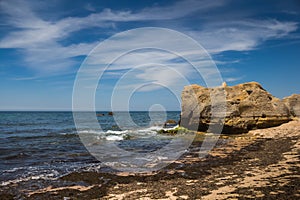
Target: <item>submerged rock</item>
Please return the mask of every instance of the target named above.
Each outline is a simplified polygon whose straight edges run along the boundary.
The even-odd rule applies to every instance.
[[[283,101],[290,111],[290,114],[294,117],[300,117],[300,94],[294,94],[290,96],[283,99]]]
[[[227,133],[231,134],[247,132],[252,129],[265,128],[281,125],[291,120],[290,116],[290,112],[287,106],[279,99],[268,93],[259,83],[253,82],[231,86],[224,85],[221,87],[211,88],[207,88],[197,85],[186,86],[182,93],[182,104],[181,121],[180,125],[191,130],[203,131],[207,131],[208,127],[220,126],[224,123],[222,133]],[[212,114],[212,110],[217,113]],[[212,102],[214,103],[212,107]]]

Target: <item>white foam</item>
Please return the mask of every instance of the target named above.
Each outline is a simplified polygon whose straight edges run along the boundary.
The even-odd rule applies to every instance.
[[[109,130],[105,133],[110,134],[120,135],[128,132],[128,130],[121,131],[117,131]]]
[[[70,133],[62,132],[59,134],[67,136],[72,135],[77,135],[77,133],[75,132],[70,132],[72,133],[68,132]]]
[[[152,126],[144,129],[138,130],[142,132],[156,131],[160,130],[163,128],[159,126]]]
[[[89,130],[80,130],[82,131],[78,131],[78,133],[83,134],[101,134],[105,133],[101,131]]]
[[[118,131],[114,130],[109,130],[105,132],[93,130],[84,130],[78,131],[79,133],[86,134],[95,134],[100,135],[96,138],[99,140],[103,140],[103,139],[111,141],[116,141],[123,140],[126,135],[128,135],[140,137],[146,137],[156,135],[158,131],[163,129],[162,126],[158,126],[156,125],[154,126],[148,127],[132,130],[122,130]],[[178,126],[176,126],[172,128],[167,128],[163,130],[170,130],[175,128]]]
[[[14,168],[2,171],[2,173],[10,173],[14,172],[18,170],[22,170],[24,168],[22,167],[16,167]]]
[[[111,136],[107,136],[106,139],[106,140],[111,141],[118,141],[123,140],[123,136],[109,135]]]
[[[15,184],[21,182],[25,182],[31,180],[41,180],[39,179],[48,180],[55,180],[59,173],[58,172],[54,172],[52,173],[36,175],[32,175],[28,174],[28,176],[11,180],[4,181],[0,183],[1,186],[5,186],[11,184]]]
[[[175,129],[179,127],[179,125],[176,125],[176,126],[169,128],[164,128],[164,130],[171,130]]]

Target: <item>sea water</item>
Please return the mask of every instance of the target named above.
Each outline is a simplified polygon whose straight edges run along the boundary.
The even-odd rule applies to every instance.
[[[73,112],[0,112],[0,184],[4,185],[9,183],[31,179],[52,179],[74,171],[83,170],[111,170],[111,168],[106,167],[94,157],[90,153],[78,135],[86,134],[95,136],[95,145],[108,144],[116,145],[120,148],[130,152],[134,152],[143,153],[152,152],[167,145],[172,138],[157,134],[157,130],[161,130],[166,119],[173,119],[178,121],[180,117],[180,112],[176,111],[171,112],[130,112],[129,114],[124,112],[116,112],[111,116],[106,112],[97,112],[98,116],[94,113],[102,130],[87,126],[76,128],[73,118]],[[104,156],[111,157],[112,153],[109,149],[101,152]],[[131,123],[127,123],[129,115]],[[87,123],[90,120],[86,119]],[[120,121],[122,122],[120,127]]]

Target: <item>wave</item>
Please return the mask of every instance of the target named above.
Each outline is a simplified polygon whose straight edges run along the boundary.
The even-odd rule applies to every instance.
[[[54,132],[50,129],[39,129],[25,130],[12,132],[8,134],[7,133],[1,136],[2,138],[13,139],[30,139],[41,138],[64,137],[75,137],[79,134],[86,135],[90,135],[88,134],[94,135],[100,140],[118,141],[130,138],[155,136],[159,130],[170,130],[175,128],[177,127],[169,128],[162,128],[162,126],[158,126],[156,125],[154,126],[136,129],[116,130],[109,130],[105,131],[92,129],[82,129],[77,131],[73,129],[66,129],[58,130]]]
[[[119,141],[124,139],[124,137],[123,136],[109,135],[111,136],[107,136],[106,139],[106,140],[111,141]]]
[[[97,139],[101,140],[114,141],[118,141],[126,139],[134,138],[139,137],[149,137],[154,136],[158,133],[156,132],[162,129],[162,126],[150,126],[152,127],[148,127],[136,129],[116,130],[109,130],[105,131],[89,129],[81,130],[78,131],[79,134],[86,135],[90,134],[96,136]]]
[[[75,131],[73,132],[57,132],[39,133],[33,133],[35,132],[29,133],[31,132],[21,134],[17,133],[8,134],[4,135],[4,134],[0,136],[0,138],[12,140],[23,140],[27,139],[27,140],[39,138],[45,138],[43,139],[50,138],[68,137],[73,137],[77,135],[77,132]]]
[[[0,180],[0,186],[5,186],[11,184],[15,184],[21,182],[41,180],[55,180],[58,178],[66,175],[76,171],[90,171],[99,172],[103,169],[106,169],[107,167],[97,161],[92,161],[86,162],[65,163],[64,164],[60,163],[59,165],[51,165],[29,166],[15,167],[11,169],[1,170],[0,171],[1,176],[2,180]]]
[[[104,133],[109,134],[114,134],[119,135],[123,134],[128,133],[129,130],[119,131],[109,130]]]

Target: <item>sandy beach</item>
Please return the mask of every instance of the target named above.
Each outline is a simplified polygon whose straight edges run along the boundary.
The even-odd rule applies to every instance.
[[[178,160],[167,167],[157,172],[150,174],[131,174],[121,173],[117,174],[109,173],[83,172],[76,172],[51,181],[40,180],[23,182],[8,185],[0,187],[1,192],[0,195],[1,199],[112,199],[248,199],[252,198],[259,199],[296,199],[300,198],[300,121],[295,119],[295,120],[280,126],[266,129],[254,130],[246,134],[231,136],[221,136],[221,143],[215,148],[204,158],[199,158],[197,151],[197,141],[192,146],[190,152],[184,155]]]

